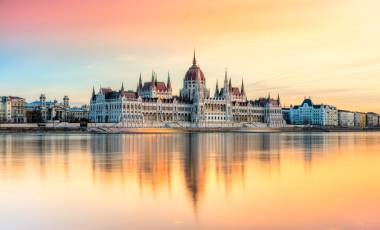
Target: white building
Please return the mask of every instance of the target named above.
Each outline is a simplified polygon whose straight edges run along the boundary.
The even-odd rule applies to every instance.
[[[323,104],[315,105],[310,98],[307,99],[305,98],[301,105],[292,106],[290,107],[289,118],[291,124],[300,125],[306,125],[329,126],[338,126],[338,115],[336,107],[331,105],[325,105]]]
[[[46,100],[45,94],[41,94],[39,100],[37,100],[27,104],[26,107],[27,112],[26,113],[27,121],[31,123],[48,122],[58,121],[63,122],[78,122],[84,119],[88,120],[89,110],[88,106],[76,107],[70,107],[70,101],[68,96],[64,96],[62,102],[58,102],[57,100],[50,101]]]
[[[11,103],[8,97],[2,96],[4,97],[0,97],[0,122],[11,122]]]
[[[366,126],[366,113],[360,112],[355,112],[354,117],[354,126],[360,128],[365,128]]]
[[[376,127],[379,125],[379,115],[376,113],[370,112],[366,114],[366,117],[367,127],[371,128]]]
[[[184,79],[182,88],[179,96],[172,95],[172,89],[169,75],[166,84],[158,81],[157,76],[153,71],[150,81],[143,84],[140,76],[138,86],[136,91],[124,91],[124,84],[119,91],[114,91],[109,88],[101,88],[97,93],[93,89],[90,105],[90,121],[97,123],[116,123],[124,127],[161,127],[165,126],[186,127],[211,127],[234,126],[261,126],[280,127],[285,125],[282,115],[279,96],[276,100],[269,97],[256,100],[247,100],[243,82],[240,89],[237,87],[232,87],[231,79],[228,80],[227,71],[225,74],[224,84],[220,91],[217,82],[214,97],[210,96],[210,91],[206,86],[206,79],[202,71],[198,65],[194,55],[192,66],[188,70]]]
[[[350,111],[343,110],[339,110],[338,113],[338,125],[341,127],[354,127],[355,125],[355,113]]]
[[[23,98],[12,96],[4,96],[0,97],[0,122],[7,123],[22,123],[26,122],[25,105],[25,99]]]

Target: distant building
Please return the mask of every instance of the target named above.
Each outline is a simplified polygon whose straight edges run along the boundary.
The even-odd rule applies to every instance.
[[[79,122],[82,120],[88,120],[89,116],[89,109],[88,105],[85,105],[81,107],[75,107],[67,108],[65,111],[65,117],[64,121],[69,122]]]
[[[350,111],[344,110],[338,110],[338,125],[341,127],[354,127],[355,115],[355,113]]]
[[[85,106],[80,108],[73,107],[75,108],[70,108],[69,97],[64,95],[62,102],[58,102],[57,100],[51,101],[47,101],[45,95],[41,93],[39,100],[29,103],[26,106],[27,121],[30,123],[50,122],[54,121],[67,122],[77,122],[82,119],[88,119],[89,108]]]
[[[338,126],[338,113],[336,107],[331,105],[325,105],[323,104],[315,105],[310,98],[305,98],[301,105],[291,106],[289,114],[290,122],[291,124],[300,125],[307,125],[330,126]]]
[[[178,96],[173,95],[170,77],[168,75],[166,83],[158,80],[157,75],[153,72],[150,81],[143,83],[140,75],[138,85],[136,91],[125,91],[123,83],[120,90],[115,91],[110,88],[102,88],[96,93],[94,88],[90,103],[90,121],[97,123],[116,123],[125,127],[161,127],[164,125],[171,125],[180,127],[188,126],[218,127],[223,125],[252,126],[261,126],[280,127],[286,125],[282,117],[280,98],[274,99],[269,96],[265,98],[261,98],[257,100],[248,100],[246,96],[243,81],[240,87],[233,87],[231,81],[228,77],[226,72],[223,86],[220,90],[217,82],[213,97],[210,95],[210,91],[206,86],[206,79],[203,72],[198,65],[194,54],[193,63],[186,73],[183,82],[183,86]]]
[[[359,112],[355,112],[354,115],[354,126],[360,128],[365,128],[366,126],[366,113]]]
[[[287,124],[291,124],[290,117],[290,108],[282,108],[282,112],[283,118],[286,122]]]
[[[20,97],[10,96],[2,96],[4,97],[0,97],[0,122],[13,123],[22,123],[26,122],[25,101],[25,99]]]
[[[371,112],[370,112],[366,114],[366,117],[367,127],[371,128],[379,126],[379,115],[375,113]]]

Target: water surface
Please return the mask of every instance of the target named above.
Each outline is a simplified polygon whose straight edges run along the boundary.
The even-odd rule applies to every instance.
[[[380,229],[380,133],[315,133],[247,134],[212,133],[208,134],[144,134],[110,135],[48,134],[0,134],[0,229],[214,229]]]

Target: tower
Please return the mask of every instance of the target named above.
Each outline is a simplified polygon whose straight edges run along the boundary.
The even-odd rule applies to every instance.
[[[40,104],[41,106],[45,106],[46,101],[46,97],[45,94],[41,94],[40,97]]]
[[[64,108],[69,108],[69,97],[68,96],[64,96],[63,99],[63,104]]]

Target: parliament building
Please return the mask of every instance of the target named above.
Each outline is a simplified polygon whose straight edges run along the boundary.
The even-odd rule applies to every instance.
[[[173,95],[170,77],[168,74],[166,83],[158,80],[156,73],[152,72],[150,81],[142,83],[141,73],[136,91],[130,90],[125,90],[123,83],[120,89],[116,91],[109,88],[100,88],[98,92],[93,89],[90,105],[90,121],[94,123],[112,123],[119,127],[149,127],[153,128],[166,127],[180,128],[203,127],[261,127],[281,127],[285,125],[282,113],[279,95],[276,100],[269,96],[253,100],[247,99],[243,81],[240,87],[233,87],[226,71],[224,81],[221,89],[216,82],[216,86],[213,96],[206,86],[206,79],[197,62],[194,54],[192,66],[188,70],[183,81],[183,86],[178,95]]]

